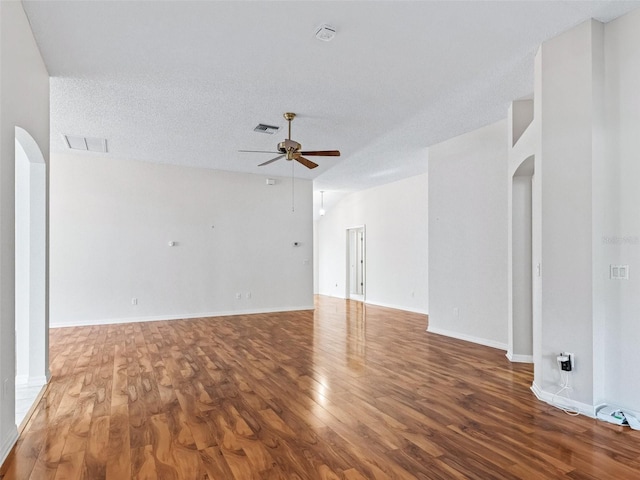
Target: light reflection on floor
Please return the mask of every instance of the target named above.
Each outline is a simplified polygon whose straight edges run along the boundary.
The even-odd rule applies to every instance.
[[[344,386],[337,385],[332,380],[332,372],[336,369],[342,370],[346,366],[356,377],[364,374],[366,367],[366,328],[367,306],[362,302],[345,300],[329,304],[330,306],[316,305],[316,318],[322,318],[322,322],[314,322],[313,368],[316,374],[317,385],[313,391],[313,400],[319,405],[325,407],[327,403],[335,400],[335,396],[344,391]],[[336,363],[336,358],[344,358],[344,363],[340,362]]]

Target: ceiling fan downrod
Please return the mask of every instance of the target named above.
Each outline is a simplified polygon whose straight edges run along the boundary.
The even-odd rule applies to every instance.
[[[283,114],[283,116],[288,122],[288,139],[291,140],[291,123],[294,118],[295,118],[296,114],[291,112],[287,112]]]

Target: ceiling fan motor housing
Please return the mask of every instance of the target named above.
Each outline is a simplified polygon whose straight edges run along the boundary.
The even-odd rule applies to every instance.
[[[289,139],[286,140],[278,144],[278,151],[284,154],[299,152],[302,146],[299,143]]]

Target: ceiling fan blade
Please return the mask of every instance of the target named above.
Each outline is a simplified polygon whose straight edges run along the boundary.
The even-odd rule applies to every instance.
[[[264,166],[274,162],[286,156],[284,155],[280,155],[278,156],[260,164],[257,166]]]
[[[318,167],[318,164],[315,163],[301,156],[297,155],[294,159],[306,167],[310,169],[312,169]]]
[[[340,156],[340,152],[337,150],[330,150],[326,151],[304,151],[298,152],[303,155],[314,156]]]
[[[280,152],[270,151],[266,151],[248,150],[238,150],[238,152],[249,153],[271,153],[276,154]]]

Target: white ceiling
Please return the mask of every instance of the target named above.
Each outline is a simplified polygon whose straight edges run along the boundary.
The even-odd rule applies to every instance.
[[[272,150],[286,135],[285,110],[298,113],[291,136],[307,149],[340,149],[342,157],[313,157],[321,166],[313,171],[295,164],[295,177],[313,178],[315,191],[325,190],[325,203],[330,202],[331,194],[370,187],[427,171],[426,147],[505,117],[509,102],[532,93],[533,56],[540,43],[591,17],[605,22],[640,6],[636,1],[206,1],[22,1],[51,77],[51,151],[67,151],[62,134],[107,138],[110,157],[282,176],[291,175],[291,163],[283,160],[261,168],[256,165],[272,157],[268,154],[237,153],[241,149]],[[338,30],[332,42],[318,41],[314,35],[316,28],[326,22]],[[284,127],[273,136],[252,131],[259,122]]]

